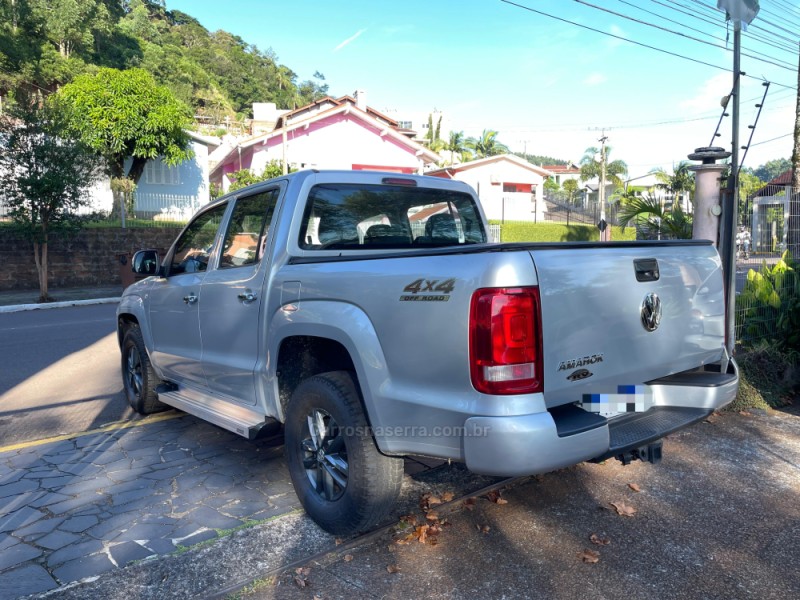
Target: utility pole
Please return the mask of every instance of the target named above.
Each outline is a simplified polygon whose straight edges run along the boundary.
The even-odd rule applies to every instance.
[[[603,130],[603,136],[598,140],[601,144],[600,160],[601,166],[600,184],[598,192],[598,197],[600,205],[600,219],[598,225],[600,232],[600,241],[605,242],[609,241],[608,229],[607,225],[605,207],[606,164],[605,148],[605,144],[608,139]]]
[[[735,234],[738,217],[738,183],[739,159],[740,91],[741,70],[740,66],[741,50],[741,21],[734,21],[733,81],[732,102],[732,143],[730,169],[727,184],[727,193],[722,208],[720,252],[723,264],[723,274],[726,292],[726,299],[728,320],[727,327],[727,343],[728,351],[732,354],[735,343],[735,326],[736,260],[734,246]]]
[[[800,87],[798,93],[796,100],[796,113],[794,129],[794,141],[792,157],[792,195],[790,201],[788,242],[787,246],[791,251],[794,257],[800,256],[800,195],[800,152]],[[800,86],[800,51],[799,53],[798,76],[798,83]]]

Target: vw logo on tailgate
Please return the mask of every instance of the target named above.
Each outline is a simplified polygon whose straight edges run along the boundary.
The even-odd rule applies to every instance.
[[[641,308],[641,321],[644,328],[648,331],[653,331],[657,329],[660,323],[662,312],[661,302],[657,294],[650,292],[644,299]]]

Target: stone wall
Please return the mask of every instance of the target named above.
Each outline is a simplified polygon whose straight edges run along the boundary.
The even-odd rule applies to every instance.
[[[85,229],[69,239],[57,238],[49,243],[48,277],[50,290],[61,288],[122,285],[120,274],[120,255],[125,255],[128,261],[136,250],[155,247],[163,256],[181,230],[174,228],[140,228],[132,229],[110,228]],[[0,291],[39,289],[38,280],[31,243],[4,228],[0,228]]]

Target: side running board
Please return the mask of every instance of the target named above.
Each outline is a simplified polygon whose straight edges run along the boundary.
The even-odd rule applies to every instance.
[[[265,425],[278,423],[274,419],[267,417],[248,408],[200,393],[184,389],[171,389],[164,385],[158,392],[158,399],[165,404],[181,410],[251,440],[255,438],[258,433]]]

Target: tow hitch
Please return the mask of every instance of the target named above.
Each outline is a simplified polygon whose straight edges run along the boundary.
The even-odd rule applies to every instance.
[[[660,440],[647,445],[633,449],[620,454],[615,457],[625,465],[629,464],[635,460],[640,460],[656,464],[660,462],[662,458],[662,452],[663,442]]]

